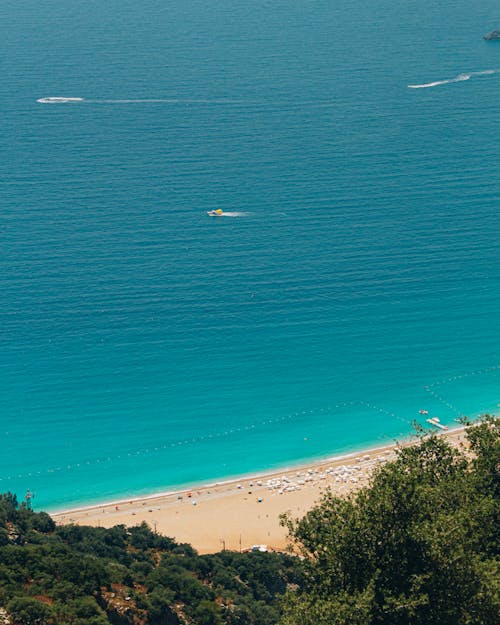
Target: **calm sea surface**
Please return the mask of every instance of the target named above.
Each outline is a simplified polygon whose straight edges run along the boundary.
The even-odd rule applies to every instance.
[[[483,42],[482,34],[500,26],[498,0],[444,2],[371,0],[143,0],[48,0],[1,3],[0,160],[0,491],[35,491],[37,507],[53,509],[258,471],[383,443],[407,434],[422,408],[451,425],[459,415],[495,410],[499,399],[500,237],[500,44]],[[82,102],[43,105],[37,98],[84,97]],[[205,211],[219,207],[233,215],[210,219]]]

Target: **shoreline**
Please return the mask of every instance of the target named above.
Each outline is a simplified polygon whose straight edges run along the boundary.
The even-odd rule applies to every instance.
[[[214,553],[222,548],[237,549],[248,549],[257,544],[267,544],[271,549],[282,550],[287,546],[286,530],[279,525],[279,515],[288,511],[294,516],[303,516],[320,498],[327,488],[339,495],[346,495],[369,483],[373,470],[385,461],[392,460],[398,447],[408,447],[419,440],[414,436],[402,441],[381,446],[361,449],[356,451],[253,474],[241,475],[223,481],[193,485],[189,487],[141,496],[120,499],[49,513],[58,524],[73,524],[109,527],[120,524],[131,526],[145,522],[161,534],[170,536],[179,542],[188,542],[201,553]],[[458,426],[445,432],[435,432],[440,436],[445,436],[454,444],[462,444],[465,426]]]
[[[416,435],[409,434],[400,440],[367,447],[362,446],[346,452],[337,454],[308,458],[270,468],[248,473],[240,473],[209,481],[201,480],[173,486],[168,490],[164,490],[148,493],[119,496],[115,499],[102,499],[80,505],[60,508],[47,507],[43,510],[52,516],[58,516],[82,512],[108,506],[114,506],[131,502],[145,501],[205,489],[223,486],[247,480],[254,480],[263,479],[276,474],[285,473],[331,462],[338,462],[364,454],[373,453],[390,448],[410,445],[418,440]],[[434,432],[441,435],[447,435],[466,428],[462,425],[450,425],[448,431],[433,430],[429,427],[429,432]]]
[[[204,482],[195,482],[169,490],[141,495],[133,495],[116,499],[99,501],[72,508],[54,509],[46,509],[45,511],[52,516],[57,516],[88,511],[97,508],[152,500],[204,489],[214,488],[229,485],[243,481],[264,479],[277,474],[285,473],[331,462],[338,462],[351,459],[360,454],[373,453],[392,447],[396,447],[398,443],[390,443],[381,446],[361,448],[357,450],[343,454],[301,461],[296,464],[289,464],[255,473],[246,473],[228,477],[218,481]],[[448,430],[452,432],[463,428],[459,427]],[[412,444],[405,440],[403,444]]]

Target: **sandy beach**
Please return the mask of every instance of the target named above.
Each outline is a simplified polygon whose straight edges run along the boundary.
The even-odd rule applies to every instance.
[[[346,494],[367,484],[375,467],[395,457],[395,445],[386,446],[254,477],[242,477],[237,480],[143,498],[134,499],[52,514],[55,521],[61,524],[74,524],[110,527],[119,524],[130,526],[146,521],[155,531],[173,538],[177,541],[190,543],[201,553],[213,553],[225,548],[233,550],[248,549],[255,545],[265,545],[270,549],[283,550],[287,545],[286,530],[279,525],[279,515],[289,510],[294,517],[303,516],[320,498],[323,492],[329,487],[337,495]],[[458,446],[465,441],[464,429],[460,428],[441,434]]]

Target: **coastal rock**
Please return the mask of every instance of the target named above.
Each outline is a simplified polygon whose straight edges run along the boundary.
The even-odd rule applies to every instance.
[[[488,41],[495,40],[500,40],[500,30],[494,30],[484,35],[483,39]]]

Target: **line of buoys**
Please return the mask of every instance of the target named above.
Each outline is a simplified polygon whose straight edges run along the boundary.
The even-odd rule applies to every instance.
[[[148,448],[124,452],[111,457],[100,458],[85,460],[62,467],[53,467],[38,471],[33,471],[22,474],[0,477],[0,482],[15,479],[25,479],[46,474],[51,474],[63,471],[73,470],[87,466],[112,462],[128,457],[158,453],[172,448],[201,443],[210,439],[228,436],[280,423],[298,421],[304,416],[332,412],[344,408],[350,408],[361,406],[410,425],[411,421],[391,411],[364,400],[353,400],[314,409],[299,411],[286,415],[268,419],[252,424],[182,440],[162,444],[153,448]],[[500,370],[500,364],[482,369],[471,371],[434,382],[424,386],[425,390],[437,400],[451,410],[459,417],[464,417],[463,413],[444,397],[436,392],[433,387],[439,386],[473,376]]]
[[[69,464],[64,467],[53,467],[38,471],[34,471],[27,473],[0,477],[0,482],[15,479],[26,479],[30,477],[56,473],[66,470],[74,470],[80,468],[84,465],[87,466],[106,463],[122,459],[128,457],[139,456],[163,451],[169,449],[185,445],[200,443],[209,439],[218,438],[252,430],[265,426],[281,423],[284,421],[293,421],[305,415],[328,412],[334,410],[358,404],[357,400],[350,402],[343,402],[332,406],[328,406],[306,411],[297,412],[262,421],[256,424],[250,424],[229,430],[222,431],[188,439],[166,443],[153,448],[148,448],[126,452],[110,457],[98,458],[87,460],[83,460],[77,463]]]
[[[368,408],[379,412],[380,413],[405,423],[406,424],[410,424],[411,420],[403,417],[393,412],[380,407],[365,401],[361,400],[360,403]]]
[[[500,370],[500,365],[494,365],[482,369],[469,371],[459,375],[454,376],[441,380],[436,381],[423,387],[425,391],[449,409],[454,412],[458,418],[463,418],[465,415],[460,409],[434,390],[434,387],[441,386],[470,377],[494,372]]]
[[[459,418],[465,415],[455,406],[449,402],[443,397],[437,393],[430,387],[424,387],[427,392],[436,399],[456,414]]]
[[[469,377],[477,375],[482,375],[496,371],[500,369],[500,365],[494,365],[483,369],[470,371],[465,373],[440,380],[434,382],[423,387],[426,389],[436,386],[446,384],[463,379]]]

